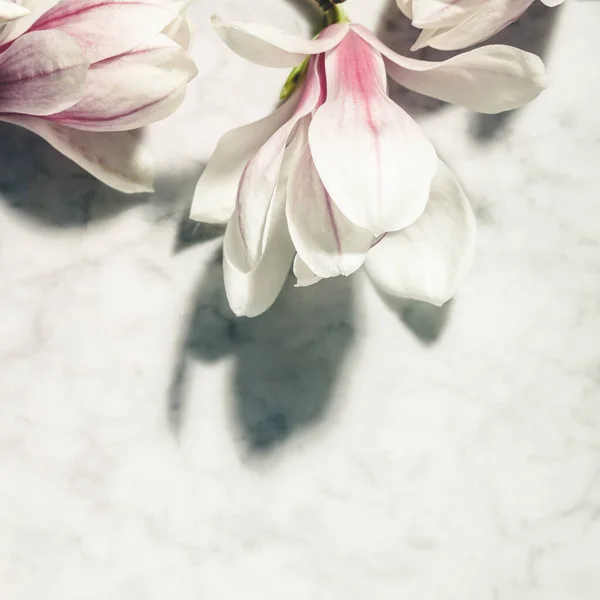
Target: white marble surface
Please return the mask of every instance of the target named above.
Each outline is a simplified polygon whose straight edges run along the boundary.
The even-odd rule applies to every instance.
[[[380,298],[360,275],[297,291],[290,285],[270,312],[254,320],[235,320],[224,304],[217,230],[192,228],[183,218],[197,176],[220,135],[229,128],[268,113],[286,73],[250,66],[229,53],[209,30],[206,19],[218,7],[223,16],[260,19],[304,33],[310,29],[305,13],[284,0],[198,0],[190,12],[198,32],[194,52],[201,70],[180,113],[149,131],[149,142],[161,165],[156,195],[128,198],[103,187],[33,136],[2,123],[0,152],[0,596],[3,600],[306,599],[353,600],[597,600],[600,596],[600,213],[597,169],[600,159],[600,69],[596,66],[600,2],[570,0],[554,13],[539,5],[503,38],[543,52],[554,84],[536,103],[505,118],[484,118],[393,90],[418,118],[463,182],[478,213],[480,231],[475,268],[456,300],[444,309]],[[407,47],[406,26],[387,0],[348,0],[348,10],[397,48]]]

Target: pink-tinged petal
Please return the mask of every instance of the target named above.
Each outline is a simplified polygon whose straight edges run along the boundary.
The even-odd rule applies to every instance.
[[[298,254],[312,272],[322,278],[349,275],[362,266],[373,239],[372,233],[350,222],[333,202],[325,189],[312,160],[308,143],[308,131],[309,117],[305,117],[298,125],[298,130],[289,149],[291,168],[288,184],[286,211],[288,225],[291,237]]]
[[[0,23],[4,23],[18,19],[23,17],[30,12],[24,7],[14,2],[4,0],[0,0]]]
[[[488,0],[480,4],[479,10],[473,10],[461,21],[451,26],[433,29],[431,35],[419,39],[412,49],[416,50],[426,45],[443,50],[453,50],[465,48],[485,40],[504,28],[521,16],[534,0]]]
[[[63,0],[41,16],[32,26],[31,30],[42,30],[51,29],[63,31],[73,37],[91,62],[96,62],[120,55],[150,40],[157,35],[175,19],[179,16],[175,4],[168,0]]]
[[[299,120],[313,111],[322,96],[317,61],[313,59],[307,71],[306,80],[300,91],[300,99],[295,111],[289,120],[278,130],[274,133],[246,165],[240,180],[236,204],[240,234],[245,250],[244,260],[234,265],[243,272],[251,271],[260,263],[265,248],[266,238],[270,224],[270,215],[274,196],[279,182],[284,176],[286,170],[283,165],[285,150],[290,136]]]
[[[80,102],[67,110],[51,116],[53,121],[75,128],[93,131],[118,131],[138,128],[167,117],[179,107],[185,96],[187,84],[198,72],[192,59],[182,47],[162,33],[148,43],[139,46],[134,50],[118,57],[94,64],[90,69],[86,80],[84,96]]]
[[[472,264],[475,245],[476,222],[471,207],[455,177],[441,161],[432,185],[430,200],[424,212],[414,224],[404,230],[386,234],[369,252],[365,265],[367,272],[376,285],[388,293],[397,296],[425,301],[440,306],[454,296]]]
[[[279,172],[273,197],[269,205],[262,234],[262,245],[261,259],[256,265],[248,266],[248,258],[247,239],[243,236],[246,232],[240,226],[239,204],[237,205],[232,215],[225,233],[224,246],[224,259],[238,272],[247,274],[256,270],[260,265],[265,252],[273,235],[281,235],[277,233],[278,221],[285,221],[285,208],[289,176],[291,168],[292,153],[286,152]],[[290,237],[286,222],[285,227],[286,236]]]
[[[542,61],[535,55],[509,46],[497,45],[484,46],[459,55],[442,62],[429,62],[402,56],[393,52],[364,27],[357,25],[352,29],[386,57],[386,67],[389,75],[401,85],[422,94],[465,107],[478,112],[492,114],[516,108],[534,99],[545,87],[545,70]]]
[[[219,35],[232,51],[251,62],[269,67],[292,68],[301,63],[307,56],[320,54],[334,47],[344,38],[348,31],[348,26],[344,24],[334,24],[322,31],[316,39],[307,40],[270,26],[256,23],[235,22],[225,23],[215,15],[212,19],[212,23]]]
[[[256,268],[248,272],[241,272],[230,260],[232,256],[239,252],[239,230],[234,220],[235,214],[227,229],[224,242],[224,278],[227,297],[231,308],[237,316],[254,317],[264,312],[273,304],[285,282],[291,266],[294,254],[294,248],[288,232],[285,216],[285,194],[282,187],[272,208],[272,223],[267,237],[263,259]]]
[[[120,191],[127,193],[149,192],[153,190],[153,166],[151,156],[140,144],[138,132],[111,132],[101,133],[80,131],[56,124],[41,118],[13,115],[0,115],[1,120],[23,127],[35,133],[50,143],[53,147],[104,183]]]
[[[89,63],[76,44],[67,34],[49,31],[28,33],[20,37],[6,50],[0,56],[0,112],[39,115],[47,115],[61,110],[72,105],[82,97]]]
[[[382,56],[360,37],[351,31],[338,46],[326,54],[325,63],[327,86],[327,101],[317,110],[309,130],[309,139],[312,156],[320,176],[333,201],[349,220],[375,235],[405,227],[416,220],[424,209],[437,163],[435,151],[417,124],[387,96],[387,84]]]
[[[224,224],[229,220],[235,207],[238,187],[244,168],[250,159],[272,135],[290,119],[297,107],[301,95],[297,93],[266,118],[242,127],[230,131],[221,138],[196,187],[189,217],[202,222]]]
[[[295,287],[307,287],[316,284],[323,279],[310,270],[310,269],[298,255],[296,255],[293,264],[293,273],[297,280]]]

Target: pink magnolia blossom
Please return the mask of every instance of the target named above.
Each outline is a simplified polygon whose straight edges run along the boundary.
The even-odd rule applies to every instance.
[[[413,48],[414,50],[427,46],[443,50],[462,49],[487,39],[519,18],[535,0],[396,0],[399,7],[412,21],[413,26],[423,30]],[[565,0],[541,0],[546,6],[555,7]]]
[[[386,73],[406,88],[484,113],[494,113],[518,107],[536,97],[543,88],[544,70],[538,57],[510,47],[494,46],[477,49],[442,62],[426,62],[394,54],[361,25],[337,23],[326,28],[317,39],[307,41],[264,25],[240,23],[224,24],[215,18],[216,29],[227,44],[240,55],[259,64],[274,67],[293,67],[309,57],[307,72],[295,94],[268,118],[229,132],[220,141],[197,186],[190,215],[194,220],[227,224],[224,242],[224,271],[226,290],[231,307],[237,315],[256,316],[268,308],[277,296],[292,264],[299,285],[309,285],[323,278],[352,274],[364,264],[373,281],[391,294],[442,304],[453,296],[469,267],[473,256],[475,225],[472,210],[454,175],[438,159],[431,143],[411,117],[388,97]]]
[[[190,41],[189,29],[178,4],[169,0],[64,0],[57,3],[52,0],[23,0],[17,9],[0,4],[0,15],[17,15],[0,30],[0,119],[26,128],[41,136],[61,152],[107,184],[125,192],[151,191],[153,175],[151,159],[139,143],[139,136],[133,130],[168,116],[181,104],[189,81],[196,75],[196,69],[187,51]]]

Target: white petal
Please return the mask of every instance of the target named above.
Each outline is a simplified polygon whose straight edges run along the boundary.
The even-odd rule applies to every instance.
[[[28,14],[28,10],[17,3],[4,0],[0,0],[0,23],[4,23],[10,21],[21,18]]]
[[[517,19],[532,4],[533,0],[487,0],[480,4],[479,10],[473,10],[465,15],[464,19],[452,26],[432,30],[432,35],[427,37],[426,45],[443,50],[452,50],[465,48],[487,39]],[[413,51],[423,46],[425,40],[419,39],[413,47]]]
[[[181,46],[162,33],[151,41],[117,57],[92,65],[86,80],[84,97],[78,104],[51,117],[57,122],[79,129],[94,131],[116,131],[139,128],[167,117],[179,107],[185,96],[187,84],[198,72],[191,58]]]
[[[289,234],[285,218],[285,199],[284,194],[278,194],[278,198],[273,207],[272,224],[267,239],[263,259],[257,267],[249,272],[242,272],[231,263],[230,258],[236,250],[231,247],[240,242],[236,240],[239,230],[233,223],[233,218],[227,229],[224,244],[224,276],[226,293],[232,311],[238,316],[254,317],[264,312],[273,304],[285,282],[291,266],[294,254],[294,249]]]
[[[414,221],[424,209],[437,162],[435,151],[417,124],[387,96],[386,77],[382,56],[351,31],[340,44],[326,55],[327,101],[317,110],[309,130],[309,138],[312,155],[319,174],[333,201],[349,220],[376,235],[405,227]]]
[[[314,110],[321,96],[321,89],[316,60],[312,59],[307,71],[306,81],[299,92],[301,96],[297,107],[291,118],[276,132],[269,139],[250,160],[245,167],[240,180],[236,204],[241,238],[246,249],[244,262],[236,264],[237,269],[245,272],[254,269],[262,259],[269,227],[272,201],[280,179],[284,170],[283,165],[286,145],[298,121]]]
[[[249,61],[268,67],[292,68],[298,65],[308,56],[322,53],[334,47],[344,38],[348,31],[348,26],[344,24],[333,24],[320,33],[317,39],[307,40],[264,24],[238,22],[224,23],[216,14],[212,19],[212,23],[219,35],[232,51]]]
[[[483,4],[482,0],[414,0],[413,5],[413,26],[418,28],[441,27],[445,27],[459,24],[467,18],[474,12],[480,9]],[[503,3],[507,0],[501,0]],[[498,0],[490,0],[493,2]]]
[[[263,119],[245,126],[231,130],[221,138],[211,158],[198,181],[189,215],[191,219],[202,222],[224,224],[229,220],[235,207],[238,186],[243,171],[249,160],[272,135],[289,120],[296,109],[301,95],[297,93],[270,115]]]
[[[308,143],[308,131],[309,117],[305,117],[298,125],[298,130],[289,149],[292,165],[288,183],[286,214],[291,237],[297,252],[311,271],[320,277],[334,277],[340,275],[349,275],[362,266],[373,238],[370,232],[355,225],[346,218],[332,201],[324,187],[312,159]]]
[[[431,39],[443,31],[447,31],[447,29],[433,29],[423,29],[420,33],[415,42],[411,48],[412,52],[418,50],[428,46],[429,44],[429,40]]]
[[[304,262],[299,255],[296,255],[293,263],[293,273],[297,280],[295,287],[307,287],[315,284],[322,280],[322,278],[312,272],[308,266]]]
[[[269,205],[267,214],[265,218],[265,225],[262,238],[263,248],[261,259],[256,265],[248,266],[248,253],[247,244],[248,240],[244,237],[246,230],[240,226],[239,205],[234,211],[226,229],[224,243],[224,259],[238,272],[247,274],[256,271],[261,262],[267,248],[274,243],[270,240],[274,235],[278,240],[283,235],[281,231],[280,222],[285,222],[285,208],[289,175],[291,166],[291,154],[286,152],[279,174],[272,200]],[[285,239],[289,238],[287,223],[284,224]]]
[[[149,192],[153,190],[153,166],[151,156],[140,144],[138,132],[86,132],[73,129],[39,118],[15,115],[0,115],[1,120],[21,126],[39,135],[60,152],[106,184],[120,191],[127,193]]]
[[[177,43],[183,48],[188,51],[191,49],[193,38],[193,32],[188,18],[184,15],[180,15],[168,25],[165,28],[162,33],[170,38]]]
[[[26,33],[13,42],[0,56],[0,112],[39,115],[48,115],[73,105],[82,97],[89,63],[75,42],[66,34],[56,31]]]
[[[469,51],[442,62],[428,62],[398,55],[389,49],[370,32],[361,26],[353,26],[354,30],[385,56],[388,74],[401,85],[417,92],[451,103],[461,105],[478,112],[492,114],[516,108],[534,99],[545,87],[545,70],[541,59],[535,55],[509,46],[497,45],[486,46]]]
[[[139,45],[146,43],[158,34],[178,16],[176,4],[168,0],[63,0],[45,13],[32,26],[31,30],[40,30],[51,29],[63,31],[73,37],[89,60],[96,62],[125,53]]]
[[[422,216],[412,225],[404,230],[388,234],[370,250],[365,265],[367,271],[374,282],[386,292],[392,295],[426,301],[440,306],[454,296],[471,265],[474,253],[476,224],[471,207],[455,177],[441,161],[432,187],[430,200]]]

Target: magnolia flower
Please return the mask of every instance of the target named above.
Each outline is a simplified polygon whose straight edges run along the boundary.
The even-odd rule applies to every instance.
[[[178,107],[184,98],[187,84],[197,73],[194,64],[186,51],[190,42],[189,29],[178,4],[169,0],[67,0],[57,3],[51,0],[24,0],[20,5],[0,4],[0,13],[4,22],[13,17],[0,31],[0,119],[26,128],[41,136],[61,152],[104,182],[124,192],[148,191],[152,189],[152,163],[132,130],[168,116]]]
[[[396,0],[399,7],[412,21],[413,26],[423,30],[412,49],[416,50],[428,46],[442,50],[451,50],[465,48],[487,39],[519,18],[535,0]],[[552,7],[560,4],[565,0],[541,0],[546,5]]]
[[[409,89],[482,112],[493,113],[514,108],[536,97],[543,87],[543,66],[538,57],[506,46],[489,46],[440,62],[426,62],[394,54],[361,25],[337,23],[326,28],[317,39],[308,41],[264,25],[235,23],[226,25],[215,19],[216,29],[227,44],[240,55],[259,64],[274,67],[292,67],[310,56],[305,76],[295,94],[268,118],[227,133],[220,141],[197,186],[190,214],[193,220],[227,224],[224,242],[224,271],[226,290],[231,307],[237,315],[256,316],[268,308],[277,297],[292,263],[299,286],[309,285],[323,278],[352,274],[364,264],[372,279],[390,294],[442,304],[452,297],[468,269],[473,255],[475,223],[471,208],[454,176],[438,159],[432,145],[411,117],[388,97],[386,73]]]

